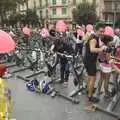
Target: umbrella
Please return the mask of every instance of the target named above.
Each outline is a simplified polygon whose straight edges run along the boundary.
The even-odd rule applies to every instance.
[[[24,27],[23,29],[23,33],[26,35],[31,36],[31,29],[27,27]]]
[[[59,20],[56,24],[56,31],[59,32],[65,32],[67,27],[63,20]]]
[[[11,36],[7,33],[3,31],[0,31],[0,53],[8,53],[15,49],[16,45],[14,41]]]

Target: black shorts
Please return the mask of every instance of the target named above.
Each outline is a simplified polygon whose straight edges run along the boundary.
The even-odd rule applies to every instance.
[[[96,76],[97,69],[96,64],[96,62],[90,62],[86,61],[88,62],[84,62],[84,65],[86,69],[87,74],[90,76]]]

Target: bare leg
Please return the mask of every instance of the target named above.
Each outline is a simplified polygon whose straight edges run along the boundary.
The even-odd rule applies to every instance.
[[[92,97],[93,93],[94,85],[96,78],[96,76],[88,76],[88,97]]]
[[[105,94],[109,93],[108,92],[109,83],[110,75],[109,73],[106,73],[105,76],[104,86]]]
[[[98,83],[98,91],[96,92],[100,93],[102,86],[104,78],[104,76],[102,72],[100,72],[100,79]]]

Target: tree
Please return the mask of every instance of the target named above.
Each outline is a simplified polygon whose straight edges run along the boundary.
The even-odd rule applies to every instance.
[[[94,24],[98,19],[96,13],[96,6],[94,2],[91,4],[87,2],[83,2],[81,3],[77,6],[78,7],[74,9],[73,12],[73,19],[76,23],[81,25],[82,24],[86,24],[84,25],[90,24]]]
[[[7,12],[12,11],[10,10],[16,11],[17,4],[23,4],[24,0],[0,0],[0,12],[1,22],[5,21],[3,20],[7,18],[6,17]]]
[[[26,22],[23,24],[28,24],[31,25],[29,24],[33,25],[37,25],[39,23],[39,19],[38,15],[37,15],[35,10],[28,9],[26,12],[25,21]]]
[[[24,23],[25,19],[26,16],[23,14],[17,13],[15,14],[11,14],[9,18],[9,24],[13,26],[17,24],[18,23]]]

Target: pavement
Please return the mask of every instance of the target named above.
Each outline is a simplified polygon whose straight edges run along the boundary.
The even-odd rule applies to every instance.
[[[81,96],[83,95],[77,97],[80,101],[81,102],[77,105],[73,104],[68,101],[58,97],[52,98],[51,97],[47,95],[41,94],[32,93],[28,91],[27,90],[25,86],[25,82],[17,78],[16,75],[20,75],[25,76],[32,73],[28,70],[27,70],[15,74],[13,77],[7,80],[8,85],[12,92],[12,118],[16,119],[17,120],[115,120],[115,118],[113,118],[110,116],[101,112],[97,111],[89,113],[84,110],[85,102],[85,96]],[[74,88],[72,84],[72,77],[70,77],[70,87],[66,88],[67,92],[72,91],[69,89],[73,88],[72,89]],[[40,79],[46,79],[48,78],[43,76],[45,75],[40,75],[36,77]],[[115,112],[120,114],[120,109],[118,105],[117,107],[115,110]],[[12,67],[14,68],[9,68],[9,71],[12,71],[16,69],[19,69],[19,67]],[[64,91],[64,89],[61,90]]]

